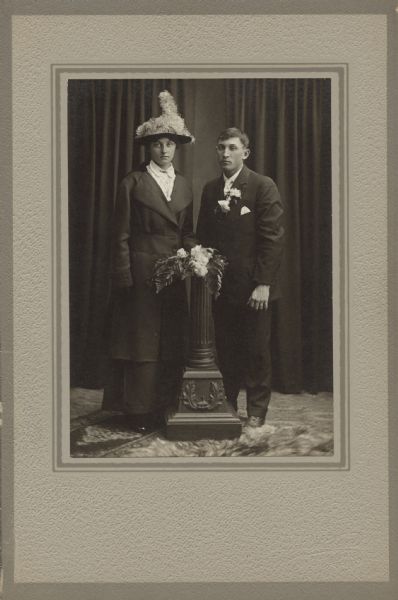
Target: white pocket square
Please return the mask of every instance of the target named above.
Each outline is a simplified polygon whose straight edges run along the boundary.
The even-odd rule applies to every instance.
[[[247,206],[243,206],[241,209],[240,215],[244,215],[249,213],[251,212],[249,208]]]

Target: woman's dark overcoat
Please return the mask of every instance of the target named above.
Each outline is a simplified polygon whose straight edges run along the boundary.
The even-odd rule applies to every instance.
[[[158,258],[172,255],[181,247],[189,249],[196,244],[192,231],[192,191],[186,179],[176,172],[170,204],[166,199],[160,187],[144,168],[127,175],[120,184],[115,209],[113,228],[112,271],[114,298],[110,336],[110,352],[112,358],[142,362],[162,360],[182,360],[181,354],[186,346],[187,304],[185,284],[180,281],[156,294],[152,281],[155,262]]]

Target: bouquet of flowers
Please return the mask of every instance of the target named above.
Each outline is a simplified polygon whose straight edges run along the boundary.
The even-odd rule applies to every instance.
[[[175,255],[157,260],[154,271],[153,280],[157,293],[177,279],[184,279],[189,276],[196,276],[204,279],[204,281],[210,292],[217,298],[221,288],[222,279],[225,267],[227,263],[225,258],[215,250],[211,248],[205,248],[200,245],[197,245],[188,252],[181,247]]]

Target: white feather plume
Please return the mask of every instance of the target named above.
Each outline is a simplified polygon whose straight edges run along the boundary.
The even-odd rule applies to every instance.
[[[166,90],[160,92],[159,97],[160,106],[164,114],[169,115],[174,114],[178,114],[177,110],[177,106],[175,101],[172,95]]]

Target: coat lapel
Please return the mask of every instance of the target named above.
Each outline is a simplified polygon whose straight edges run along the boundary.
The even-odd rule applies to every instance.
[[[225,218],[225,213],[222,212],[220,207],[218,201],[224,199],[224,179],[222,174],[217,180],[214,180],[213,187],[212,199],[213,205],[213,209],[214,213],[220,217]]]
[[[136,187],[135,193],[136,199],[149,208],[173,223],[178,226],[178,223],[175,214],[171,211],[166,199],[161,189],[154,179],[146,172],[144,172]],[[177,176],[175,182],[177,181]]]
[[[232,188],[236,188],[241,191],[241,197],[236,199],[236,202],[231,202],[231,208],[230,217],[233,219],[239,219],[242,206],[245,205],[245,199],[246,189],[250,172],[248,168],[244,165],[241,171],[233,184]]]
[[[173,213],[178,214],[192,202],[192,194],[191,190],[186,181],[182,176],[177,173],[176,172],[176,176],[171,196],[171,199],[173,203]],[[166,204],[167,202],[166,198],[165,200]]]
[[[245,191],[248,181],[250,173],[250,170],[244,165],[241,171],[235,181],[232,187],[235,187],[241,190],[242,194],[242,201],[244,196]]]

